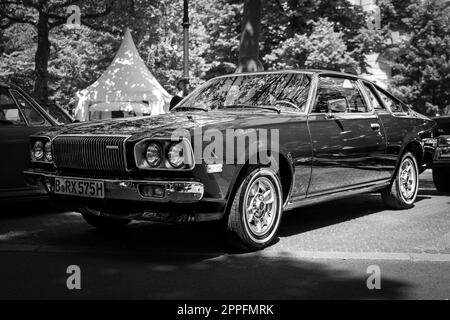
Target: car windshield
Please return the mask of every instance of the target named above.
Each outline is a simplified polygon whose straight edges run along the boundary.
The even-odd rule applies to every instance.
[[[190,96],[185,99],[177,106],[173,110],[177,111],[192,110],[199,110],[208,111],[218,109],[232,109],[259,108],[267,110],[282,111],[286,110],[293,111],[297,109],[304,111],[308,97],[308,94],[311,82],[311,75],[306,73],[267,73],[269,74],[246,75],[240,75],[217,78],[211,80],[193,92]]]

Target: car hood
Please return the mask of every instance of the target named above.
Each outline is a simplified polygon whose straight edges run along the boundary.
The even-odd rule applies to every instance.
[[[257,127],[289,119],[282,120],[284,117],[276,113],[267,112],[257,110],[253,112],[235,111],[231,112],[227,111],[213,112],[176,112],[163,114],[156,116],[130,118],[126,118],[71,124],[57,130],[55,128],[44,133],[51,136],[61,135],[79,134],[100,135],[127,135],[139,138],[150,136],[170,136],[175,129],[182,129],[191,130],[198,128],[212,127],[219,130],[230,128]]]

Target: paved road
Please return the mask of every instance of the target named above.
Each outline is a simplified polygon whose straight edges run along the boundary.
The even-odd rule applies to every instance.
[[[125,232],[118,234],[100,232],[88,226],[77,213],[51,210],[45,203],[14,203],[4,206],[0,226],[0,298],[104,298],[201,299],[242,298],[265,299],[340,298],[383,299],[450,299],[450,197],[438,194],[433,187],[430,172],[422,174],[418,200],[414,208],[404,211],[386,210],[379,195],[365,195],[309,207],[285,213],[277,242],[269,248],[253,254],[238,254],[227,251],[223,240],[210,225],[165,225],[149,223],[133,223]],[[66,268],[70,265],[79,265],[82,273],[82,289],[69,291],[66,286]],[[368,266],[377,265],[381,272],[381,290],[368,290],[366,284]]]

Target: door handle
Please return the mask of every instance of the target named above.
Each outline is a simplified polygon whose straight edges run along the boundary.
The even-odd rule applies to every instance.
[[[377,123],[371,123],[371,128],[375,131],[380,131],[380,125]]]

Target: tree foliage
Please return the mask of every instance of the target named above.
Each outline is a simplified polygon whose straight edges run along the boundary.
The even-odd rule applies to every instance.
[[[119,46],[126,27],[131,28],[133,37],[141,56],[160,83],[172,94],[176,93],[176,81],[182,77],[183,48],[182,25],[183,0],[9,0],[0,2],[0,79],[18,84],[41,101],[49,100],[70,109],[73,105],[75,92],[88,86],[100,76],[112,60]],[[347,0],[265,0],[261,22],[260,55],[265,69],[293,68],[323,68],[361,73],[366,71],[366,53],[379,52],[395,63],[393,84],[408,102],[416,104],[425,112],[428,104],[442,108],[449,105],[448,94],[449,33],[448,10],[437,9],[436,5],[445,0],[379,0],[382,17],[382,30],[369,30],[366,25],[366,16],[360,7],[354,6]],[[233,72],[237,69],[243,4],[243,0],[190,0],[190,64],[191,88],[212,77]],[[65,24],[68,14],[66,10],[71,3],[80,6],[82,28],[71,28]],[[394,30],[406,35],[400,44],[388,40]],[[40,33],[39,19],[46,20],[47,35]],[[48,82],[47,93],[41,86]]]
[[[443,1],[435,0],[428,0],[421,3],[412,4],[407,8],[411,15],[404,23],[409,33],[409,37],[400,43],[396,48],[391,50],[391,57],[395,63],[393,70],[394,74],[391,88],[407,102],[411,104],[423,113],[434,114],[450,109],[450,12]]]
[[[343,32],[334,32],[334,24],[326,19],[321,19],[316,22],[310,22],[313,26],[311,34],[297,34],[281,43],[278,48],[274,49],[271,53],[265,56],[264,60],[272,69],[307,68],[327,69],[339,71],[354,71],[357,67],[357,61],[350,55],[346,44],[343,38]]]

